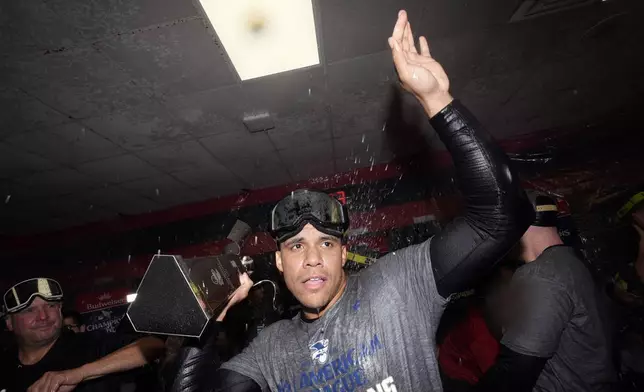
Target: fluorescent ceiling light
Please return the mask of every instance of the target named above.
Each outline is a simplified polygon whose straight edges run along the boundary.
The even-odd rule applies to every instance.
[[[131,303],[134,302],[137,296],[137,294],[135,293],[131,294],[127,294],[126,299],[127,303]]]
[[[311,0],[200,0],[204,10],[226,50],[241,79],[246,80],[291,70],[319,64],[318,46]]]

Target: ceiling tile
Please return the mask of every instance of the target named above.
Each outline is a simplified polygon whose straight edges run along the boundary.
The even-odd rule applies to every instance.
[[[65,15],[68,23],[76,27],[86,39],[94,39],[110,34],[129,31],[138,28],[145,27],[197,15],[197,12],[191,1],[159,0],[46,0],[48,7],[60,15]]]
[[[323,106],[316,109],[304,110],[295,114],[286,116],[278,115],[274,116],[275,128],[267,132],[268,136],[275,146],[277,150],[288,149],[297,146],[305,146],[329,140],[332,136],[329,126],[328,116],[326,108]]]
[[[518,71],[501,74],[471,79],[464,87],[459,96],[460,101],[474,114],[481,123],[488,125],[492,121],[502,108],[523,85],[528,80],[532,77],[532,72]]]
[[[137,155],[149,163],[167,173],[172,173],[181,172],[189,170],[198,170],[212,166],[219,167],[220,165],[204,147],[196,141],[188,141],[186,142],[178,143],[139,152]]]
[[[80,123],[68,123],[49,129],[21,133],[5,140],[10,144],[40,155],[59,163],[73,165],[123,154],[125,151]]]
[[[204,23],[201,19],[191,19],[159,28],[147,30],[133,34],[120,35],[111,40],[98,43],[100,50],[112,59],[130,74],[138,79],[146,79],[160,96],[171,96],[236,84],[237,78],[227,65],[227,58]]]
[[[166,175],[160,175],[149,178],[142,179],[124,183],[119,186],[125,189],[152,200],[156,203],[165,206],[170,206],[194,202],[203,199],[203,196],[171,177]]]
[[[41,54],[19,59],[14,65],[19,71],[17,83],[26,91],[49,105],[75,118],[86,118],[125,109],[149,100],[150,91],[144,88],[145,83],[133,79],[91,46],[71,48],[47,54]]]
[[[324,47],[327,62],[331,62],[377,52],[388,48],[387,40],[391,35],[397,18],[397,14],[400,9],[407,9],[412,25],[417,25],[422,15],[422,0],[380,0],[375,7],[373,0],[325,0],[317,3],[320,7],[321,23]]]
[[[98,182],[96,178],[88,176],[71,169],[58,169],[51,171],[45,172],[18,179],[17,181],[30,187],[38,197],[44,197],[62,195],[80,191],[86,189],[96,186]]]
[[[377,132],[361,135],[349,135],[334,140],[335,150],[335,157],[336,161],[341,160],[352,162],[356,165],[361,163],[361,167],[368,166],[372,163],[386,162],[392,159],[393,155],[389,148],[389,135],[385,132]]]
[[[49,160],[28,152],[20,150],[10,145],[4,143],[0,143],[0,178],[19,178],[39,172],[56,169],[59,166]]]
[[[171,143],[187,140],[191,137],[186,131],[187,126],[171,116],[161,104],[152,101],[130,110],[97,118],[86,119],[82,122],[101,135],[124,148],[130,150],[140,150]]]
[[[52,216],[60,217],[76,215],[82,215],[96,209],[106,211],[98,205],[87,201],[81,197],[86,191],[81,191],[81,192],[68,195],[55,197],[39,200],[38,203],[47,207],[52,212]]]
[[[206,199],[212,199],[231,195],[238,194],[242,188],[246,188],[246,186],[240,186],[238,182],[228,182],[214,181],[209,184],[195,189],[195,191],[202,195]]]
[[[77,169],[81,172],[91,176],[99,181],[115,184],[153,176],[158,175],[159,171],[148,164],[139,158],[131,154],[124,155],[78,165]]]
[[[51,11],[43,1],[2,1],[0,5],[0,52],[17,54],[56,49],[69,46],[80,39],[79,33],[67,23],[66,19]]]
[[[266,166],[252,167],[251,168],[245,167],[240,167],[235,169],[235,172],[249,185],[251,189],[260,189],[289,183],[293,181],[284,166],[278,163],[274,163]]]
[[[18,203],[18,206],[22,203],[33,200],[37,197],[32,189],[23,184],[8,180],[0,180],[0,206],[5,205],[13,205],[13,203]],[[20,211],[17,207],[15,211]]]
[[[201,139],[202,143],[213,153],[222,164],[243,181],[246,186],[255,189],[286,183],[292,181],[281,159],[264,133],[248,135],[228,134],[215,136]]]
[[[124,215],[131,215],[147,213],[160,209],[163,207],[154,201],[138,195],[132,191],[126,190],[118,186],[106,186],[81,194],[82,199],[91,205],[97,205]]]
[[[242,122],[244,113],[250,110],[250,106],[246,102],[244,94],[239,86],[231,86],[223,88],[165,98],[164,106],[169,113],[188,124],[190,133],[198,137],[233,132],[245,132],[246,129]]]
[[[0,113],[0,139],[23,131],[54,126],[69,121],[68,117],[59,112],[54,110],[35,99],[18,90],[12,89],[8,90],[0,90],[0,105],[3,109]]]
[[[292,178],[296,181],[300,181],[325,175],[329,175],[334,173],[334,167],[333,146],[331,140],[326,142],[303,144],[298,147],[292,147],[288,149],[279,151],[280,156]]]
[[[272,154],[276,152],[267,134],[262,132],[252,134],[247,131],[240,131],[207,137],[200,139],[201,144],[205,147],[223,164],[229,168],[230,163],[241,161],[253,161],[259,157]]]
[[[296,70],[264,77],[243,82],[242,87],[246,104],[250,110],[266,110],[273,114],[282,115],[287,115],[304,110],[309,110],[313,107],[322,105],[325,101],[325,75],[323,67],[318,66],[311,68]]]
[[[451,35],[465,31],[479,30],[495,25],[506,24],[517,7],[518,2],[514,0],[496,0],[492,2],[487,2],[467,0],[463,1],[436,0],[424,2],[421,22],[411,26],[415,36],[423,35],[431,39]]]
[[[214,163],[207,166],[199,167],[178,172],[173,173],[173,176],[183,183],[194,188],[210,188],[228,190],[232,189],[237,191],[245,186],[238,177],[227,168],[218,163]]]
[[[392,93],[396,87],[394,70],[391,64],[391,53],[387,51],[357,59],[330,65],[328,69],[329,89],[329,100],[331,104],[333,132],[334,138],[350,134],[360,134],[368,132],[373,132],[383,127]]]

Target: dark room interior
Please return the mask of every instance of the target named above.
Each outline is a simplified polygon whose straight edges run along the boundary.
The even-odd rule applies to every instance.
[[[644,99],[644,2],[629,0],[232,0],[3,0],[0,7],[0,291],[31,278],[52,278],[65,291],[62,310],[78,312],[89,333],[99,337],[133,330],[126,312],[155,255],[180,255],[184,260],[227,254],[233,241],[231,230],[240,221],[250,226],[235,255],[253,258],[252,282],[265,282],[225,318],[226,339],[250,341],[244,331],[296,316],[303,306],[278,268],[270,218],[275,204],[300,187],[324,191],[345,207],[352,222],[345,234],[348,256],[344,271],[349,276],[364,273],[384,255],[427,240],[471,210],[472,196],[462,193],[458,159],[433,128],[423,107],[404,89],[388,43],[399,10],[405,9],[415,36],[426,36],[432,56],[449,76],[449,93],[471,112],[505,153],[523,188],[553,198],[557,207],[557,230],[563,242],[584,262],[611,314],[613,383],[614,392],[644,389],[644,252],[644,238],[637,237],[639,192],[644,191],[644,134],[640,116]],[[262,390],[290,391],[387,390],[484,391],[484,371],[473,379],[454,380],[439,355],[462,317],[461,298],[476,297],[501,275],[496,271],[479,269],[467,290],[452,293],[437,334],[439,383],[418,385],[415,376],[371,379],[362,386],[358,376],[339,387],[323,376],[326,351],[313,359],[312,376],[289,375],[274,384],[267,376]],[[107,390],[179,390],[150,364],[140,371],[124,373],[120,386],[113,380]],[[515,254],[508,248],[497,257],[506,268]],[[12,329],[3,331],[2,347],[13,347]],[[371,351],[361,361],[376,356],[380,342],[371,338]],[[179,293],[158,280],[156,290]],[[586,391],[580,387],[534,391]],[[164,337],[168,354],[174,340]],[[329,363],[340,354],[329,350]],[[6,318],[12,313],[5,299]]]

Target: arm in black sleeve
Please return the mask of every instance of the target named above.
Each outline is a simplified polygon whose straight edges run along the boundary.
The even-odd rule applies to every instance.
[[[526,355],[515,352],[501,344],[499,355],[496,362],[483,376],[477,385],[476,392],[531,392],[540,374],[548,359],[534,356]]]
[[[509,159],[473,115],[459,101],[455,100],[429,120],[452,156],[455,168],[457,184],[465,200],[465,214],[455,219],[431,240],[430,251],[434,275],[439,294],[444,297],[469,287],[477,277],[490,270],[497,261],[504,256],[520,238],[534,218],[534,212],[520,185],[517,174],[512,170]]]
[[[222,329],[221,322],[214,322],[209,328],[209,337],[202,343],[195,340],[190,340],[180,348],[176,355],[164,368],[161,376],[166,392],[228,391],[233,392],[258,392],[262,390],[257,383],[250,378],[236,372],[224,369],[218,369],[221,362],[214,343]]]

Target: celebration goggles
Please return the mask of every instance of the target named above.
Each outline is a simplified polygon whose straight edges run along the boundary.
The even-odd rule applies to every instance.
[[[346,234],[350,224],[347,209],[341,202],[325,193],[306,189],[301,189],[292,192],[278,203],[271,212],[270,225],[270,232],[279,244],[300,232],[307,223],[312,224],[318,231],[341,238]]]
[[[57,281],[47,278],[33,278],[21,282],[15,285],[5,292],[3,299],[6,313],[15,313],[27,307],[37,295],[45,300],[50,301],[57,301],[63,299],[63,292],[61,286]]]

